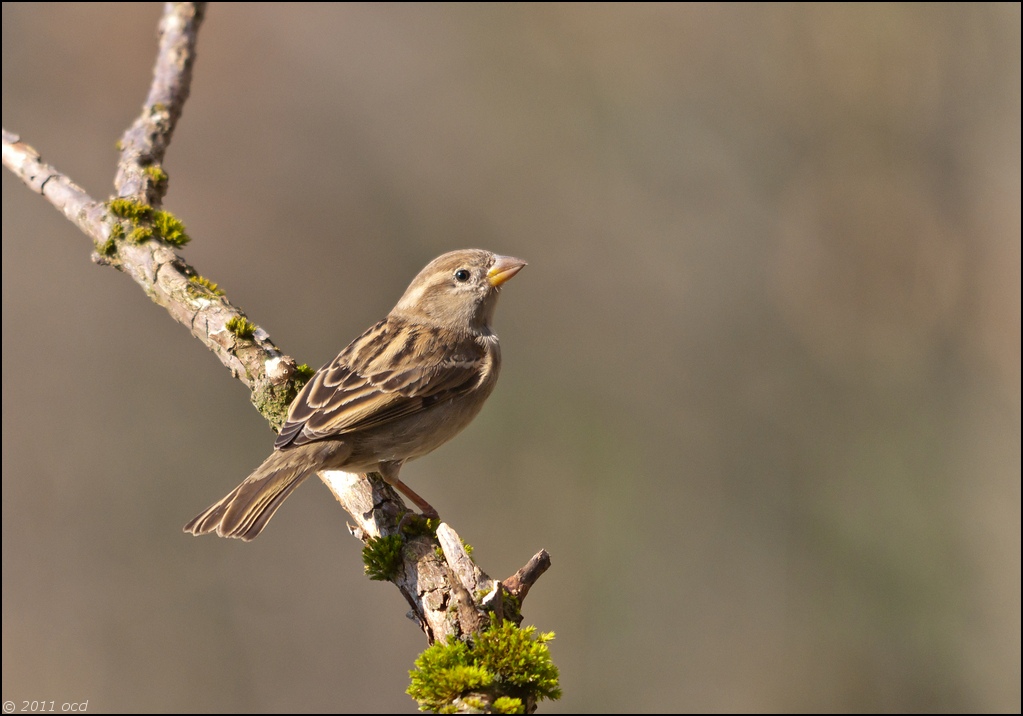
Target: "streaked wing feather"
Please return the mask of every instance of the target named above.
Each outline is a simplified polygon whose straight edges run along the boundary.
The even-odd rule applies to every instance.
[[[275,444],[277,448],[306,443],[373,427],[422,411],[436,402],[457,396],[469,390],[478,381],[480,364],[485,358],[484,349],[469,336],[452,345],[434,329],[390,320],[378,323],[353,342],[310,380],[293,403]],[[396,365],[402,366],[400,371],[393,370]]]

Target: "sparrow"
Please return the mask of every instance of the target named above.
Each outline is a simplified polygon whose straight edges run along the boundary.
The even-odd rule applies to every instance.
[[[281,504],[307,477],[322,470],[338,469],[354,473],[378,472],[385,481],[410,498],[426,517],[438,518],[437,510],[398,478],[404,462],[426,455],[455,436],[473,420],[495,387],[501,361],[498,337],[490,328],[500,288],[527,264],[522,260],[477,249],[452,251],[433,260],[418,274],[386,318],[369,328],[312,376],[294,400],[269,457],[234,490],[190,521],[183,530],[194,535],[210,533],[249,541],[259,535]]]

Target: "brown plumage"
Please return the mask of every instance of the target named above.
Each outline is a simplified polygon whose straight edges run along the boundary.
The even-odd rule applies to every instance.
[[[197,535],[214,532],[221,536],[250,540],[257,536],[285,499],[306,477],[324,469],[342,469],[351,473],[376,472],[411,499],[427,516],[437,517],[436,510],[397,477],[403,462],[425,455],[453,437],[471,422],[495,386],[500,366],[499,341],[490,326],[500,286],[524,266],[526,262],[480,250],[460,250],[441,255],[421,270],[388,316],[362,334],[312,377],[290,407],[288,417],[276,440],[273,453],[239,486],[186,525],[184,531]]]

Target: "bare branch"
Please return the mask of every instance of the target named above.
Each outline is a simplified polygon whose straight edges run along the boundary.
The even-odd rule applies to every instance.
[[[30,188],[43,196],[71,221],[96,242],[106,241],[107,231],[103,225],[102,217],[106,209],[69,178],[52,166],[45,163],[34,148],[22,142],[18,135],[2,129],[2,160],[4,165]]]
[[[521,568],[513,575],[502,582],[504,588],[521,602],[524,600],[530,588],[551,565],[551,559],[546,550],[542,549],[534,555],[526,565]]]
[[[444,523],[437,528],[437,537],[443,551],[445,558],[466,591],[473,594],[489,589],[493,586],[493,582],[470,558],[458,534],[448,524]]]
[[[193,3],[166,3],[160,26],[160,44],[149,93],[141,114],[123,136],[120,142],[121,155],[114,183],[118,196],[135,199],[150,206],[160,206],[167,189],[167,177],[160,166],[189,93],[198,31],[205,14],[206,2]]]

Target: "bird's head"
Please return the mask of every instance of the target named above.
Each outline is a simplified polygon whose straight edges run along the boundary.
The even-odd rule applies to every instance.
[[[468,249],[446,253],[430,262],[415,278],[390,314],[411,321],[439,325],[465,332],[485,332],[489,330],[500,287],[526,265],[525,261],[477,249]]]

